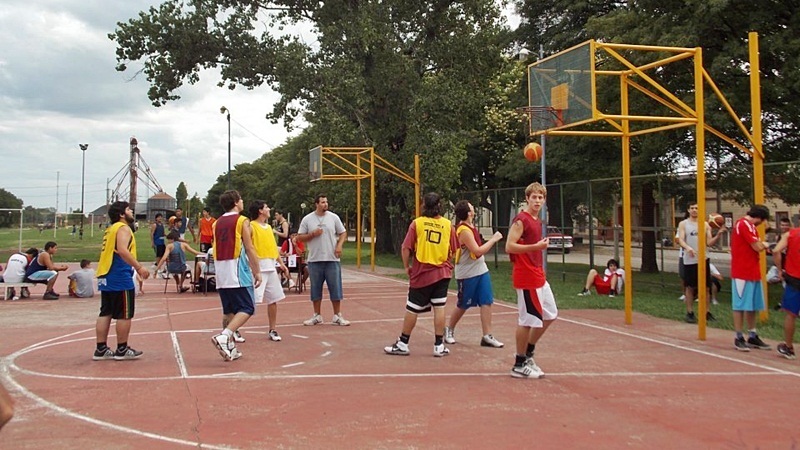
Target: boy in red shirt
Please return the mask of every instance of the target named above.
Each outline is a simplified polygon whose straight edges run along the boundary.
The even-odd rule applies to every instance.
[[[755,326],[755,312],[765,309],[764,294],[762,288],[762,273],[760,263],[759,253],[767,250],[766,244],[759,239],[756,227],[767,221],[769,217],[769,210],[765,205],[752,205],[746,216],[737,220],[731,233],[731,265],[733,321],[736,334],[734,345],[735,349],[741,351],[748,351],[752,348],[763,349],[770,349],[770,346],[762,341],[757,334]],[[746,320],[749,330],[749,338],[745,341],[742,330],[743,320]]]

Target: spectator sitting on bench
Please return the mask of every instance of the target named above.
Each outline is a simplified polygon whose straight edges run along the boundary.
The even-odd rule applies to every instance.
[[[84,258],[80,263],[81,269],[72,273],[67,277],[70,279],[69,290],[69,297],[86,298],[94,297],[95,271],[90,268],[91,262]]]
[[[2,277],[0,277],[0,282],[9,283],[9,284],[24,283],[25,279],[26,270],[31,260],[38,256],[38,249],[34,248],[30,248],[23,253],[14,253],[9,259]],[[31,295],[26,287],[22,287],[19,295],[23,298],[27,298]],[[9,288],[8,297],[6,298],[18,299],[14,288]]]
[[[594,269],[590,269],[587,277],[585,286],[582,292],[577,295],[582,296],[592,295],[590,289],[593,285],[599,295],[606,295],[613,297],[622,289],[624,280],[624,270],[619,268],[619,264],[616,260],[612,258],[607,263],[603,276],[599,275],[598,271]]]
[[[52,259],[58,248],[56,242],[50,241],[45,244],[44,252],[39,252],[37,257],[32,260],[28,266],[26,272],[26,282],[47,284],[46,291],[43,296],[43,300],[56,300],[61,296],[54,291],[54,285],[58,276],[58,272],[67,270],[69,266],[65,265],[54,266]]]

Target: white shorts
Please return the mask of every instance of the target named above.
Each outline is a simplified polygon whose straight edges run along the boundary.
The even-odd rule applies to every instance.
[[[285,298],[285,294],[281,285],[281,281],[277,271],[262,271],[261,273],[262,281],[260,286],[255,289],[255,303],[257,304],[266,302],[269,305],[277,302]]]
[[[549,283],[545,282],[543,286],[539,288],[530,290],[526,289],[516,289],[517,294],[518,312],[518,326],[540,328],[543,326],[543,321],[555,320],[558,315],[558,311],[553,293],[550,287]]]

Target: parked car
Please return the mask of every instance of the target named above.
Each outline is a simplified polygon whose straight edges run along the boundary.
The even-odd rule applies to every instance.
[[[569,253],[573,247],[573,237],[568,235],[562,234],[556,226],[547,226],[547,236],[549,239],[548,251],[559,252]]]

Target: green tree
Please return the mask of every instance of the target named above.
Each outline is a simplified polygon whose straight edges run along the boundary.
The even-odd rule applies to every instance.
[[[12,193],[0,187],[0,208],[9,209],[22,209],[23,201]],[[13,227],[19,225],[20,217],[20,212],[14,211],[4,211],[0,213],[0,227]]]
[[[188,191],[186,185],[182,180],[177,187],[175,196],[176,200],[177,207],[184,209],[188,208],[187,207]]]
[[[180,98],[176,92],[185,83],[196,83],[204,69],[219,68],[221,75],[220,86],[255,88],[267,82],[281,97],[267,117],[274,122],[281,120],[290,130],[301,116],[316,128],[309,135],[319,144],[331,146],[370,146],[402,170],[412,174],[414,153],[421,155],[425,189],[448,194],[459,177],[472,130],[482,114],[485,88],[500,61],[503,42],[499,6],[494,0],[408,2],[404,0],[337,0],[322,2],[286,0],[266,4],[226,0],[184,1],[170,0],[122,24],[109,37],[117,43],[118,70],[127,70],[130,64],[143,60],[143,66],[132,70],[144,72],[151,85],[147,95],[156,106]],[[381,250],[396,249],[413,209],[413,187],[380,174],[378,227],[390,233],[381,233],[378,245]],[[316,36],[313,45],[283,31],[286,26],[311,25]]]

